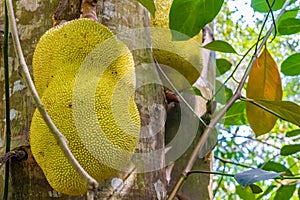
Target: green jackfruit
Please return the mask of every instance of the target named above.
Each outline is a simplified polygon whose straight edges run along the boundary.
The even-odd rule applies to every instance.
[[[184,89],[195,82],[199,77],[201,73],[202,69],[201,44],[201,33],[198,35],[188,40],[184,41],[172,41],[171,31],[168,29],[169,25],[169,14],[170,10],[173,0],[155,0],[156,11],[155,18],[152,18],[151,23],[153,28],[151,33],[153,48],[153,53],[155,60],[159,63],[170,67],[168,70],[166,67],[165,71],[170,79],[177,88],[178,89]]]
[[[106,27],[88,19],[78,19],[52,29],[42,36],[34,52],[33,67],[35,78],[35,83],[39,93],[42,94],[42,102],[56,126],[67,139],[69,148],[82,167],[94,178],[99,182],[111,177],[120,169],[129,162],[138,141],[140,125],[140,117],[134,101],[135,78],[133,58],[125,45],[115,38],[111,39],[113,35]],[[50,185],[59,192],[71,195],[80,195],[87,191],[86,185],[82,182],[79,176],[64,156],[55,139],[37,110],[35,110],[30,129],[30,139],[31,149],[35,159],[43,171]],[[112,62],[105,63],[108,56]],[[92,109],[87,103],[93,102]],[[92,100],[89,93],[95,94]],[[111,42],[102,45],[107,40]],[[114,54],[110,52],[120,52]],[[94,87],[94,91],[90,92]]]

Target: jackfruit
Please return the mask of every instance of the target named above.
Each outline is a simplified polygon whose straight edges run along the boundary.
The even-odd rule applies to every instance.
[[[156,61],[161,64],[169,67],[163,67],[163,69],[169,78],[171,80],[178,90],[185,89],[195,82],[199,77],[201,73],[202,69],[201,44],[201,33],[192,38],[188,40],[182,41],[172,41],[171,29],[169,31],[169,14],[170,10],[173,0],[154,0],[156,8],[155,18],[151,18],[151,23],[153,28],[151,28],[151,34],[153,50],[153,54]]]
[[[126,46],[117,39],[113,35],[106,27],[94,21],[86,19],[78,19],[52,29],[42,36],[34,52],[33,67],[35,78],[35,83],[42,97],[42,102],[56,126],[68,141],[69,148],[82,167],[99,183],[112,176],[129,162],[137,143],[140,129],[140,116],[134,101],[135,81],[134,65],[132,56]],[[82,181],[63,154],[55,139],[37,110],[35,110],[30,129],[30,143],[33,156],[43,171],[50,185],[59,192],[71,195],[80,195],[87,191],[86,185]]]

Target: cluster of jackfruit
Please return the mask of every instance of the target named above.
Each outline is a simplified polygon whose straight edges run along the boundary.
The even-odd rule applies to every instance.
[[[33,58],[33,69],[36,88],[48,113],[59,130],[67,138],[69,148],[82,167],[95,179],[100,182],[110,177],[116,172],[115,168],[124,166],[130,159],[130,155],[134,152],[138,139],[140,124],[140,117],[134,101],[135,78],[133,58],[126,46],[116,39],[111,40],[110,51],[119,51],[118,57],[112,58],[112,62],[105,65],[104,62],[109,55],[99,51],[97,47],[114,36],[105,26],[88,19],[78,19],[51,29],[42,36],[36,47]],[[86,192],[87,188],[64,155],[37,109],[34,114],[30,129],[30,139],[31,149],[35,159],[43,171],[50,185],[59,192],[71,195],[78,195]],[[117,85],[126,85],[126,91],[132,93],[127,102],[121,97],[125,91]],[[89,110],[85,104],[90,101],[94,102],[93,110]],[[90,99],[88,92],[95,87],[94,99]],[[74,114],[74,106],[83,118],[79,119]],[[95,68],[102,70],[102,74],[91,74]],[[88,127],[91,121],[96,121],[93,127]],[[94,66],[88,66],[92,60]]]
[[[129,161],[137,143],[140,129],[140,116],[134,101],[135,81],[134,64],[132,56],[126,46],[117,39],[113,35],[106,27],[94,21],[87,19],[78,19],[53,28],[43,35],[36,47],[32,63],[34,75],[35,85],[45,107],[56,126],[68,141],[69,148],[82,167],[95,179],[100,182],[110,177]],[[171,70],[164,68],[168,76],[178,89],[185,89],[187,84],[182,84],[181,80],[177,82],[179,72],[190,85],[195,82],[201,73],[202,65],[199,36],[187,41],[172,41],[171,34],[168,28],[168,15],[172,0],[156,0],[156,18],[152,20],[152,27],[153,54],[158,63],[169,66]],[[43,171],[50,185],[59,192],[71,195],[78,195],[86,192],[87,188],[60,149],[54,137],[43,120],[38,111],[35,111],[30,129],[30,139],[31,149],[35,159]],[[124,96],[129,96],[125,101]]]

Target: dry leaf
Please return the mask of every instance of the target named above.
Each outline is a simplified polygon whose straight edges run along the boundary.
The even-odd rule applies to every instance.
[[[280,76],[277,65],[267,49],[265,49],[254,63],[252,69],[250,73],[247,87],[246,92],[247,97],[251,99],[258,99],[269,100],[273,101],[282,99],[282,88]],[[274,126],[276,122],[277,118],[276,116],[249,102],[246,102],[246,107],[247,117],[250,125],[253,130],[257,136],[264,134],[270,131]]]

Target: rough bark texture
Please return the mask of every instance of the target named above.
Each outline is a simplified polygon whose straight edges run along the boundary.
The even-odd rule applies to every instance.
[[[19,66],[13,47],[12,40],[10,40],[9,48],[10,54],[9,60],[10,70],[9,74],[10,76],[10,121],[12,136],[11,150],[18,147],[23,147],[28,154],[28,158],[21,161],[13,158],[11,162],[10,177],[9,199],[17,200],[38,199],[48,199],[51,197],[64,196],[57,193],[50,187],[41,170],[34,160],[30,152],[28,139],[30,122],[35,108],[33,100],[20,75]],[[34,49],[39,39],[53,24],[51,17],[56,9],[59,0],[47,1],[25,0],[13,1],[18,30],[21,43],[26,62],[31,71],[31,62]],[[5,116],[4,78],[2,49],[0,55],[1,60],[0,65],[0,151],[0,155],[4,155],[5,145],[5,131],[6,127]],[[73,19],[79,16],[80,4],[80,0],[69,0],[67,7],[61,18],[67,20]],[[0,3],[0,31],[3,33],[3,6],[3,0]],[[2,183],[4,182],[3,171],[3,167],[0,172],[0,198],[2,197],[3,191]],[[0,42],[2,47],[3,34],[0,35]]]
[[[158,75],[154,65],[149,68],[143,68],[141,63],[154,63],[149,49],[136,49],[140,46],[149,47],[149,34],[142,27],[149,27],[149,14],[146,9],[134,0],[119,1],[115,0],[111,1],[105,0],[100,2],[100,8],[99,21],[107,26],[116,34],[120,34],[119,38],[125,42],[132,51],[136,65],[137,77],[137,85],[141,86],[136,93],[136,100],[141,116],[141,120],[142,126],[141,131],[141,135],[149,136],[153,130],[160,130],[153,135],[153,136],[145,138],[141,138],[138,146],[136,152],[141,153],[145,153],[164,148],[164,133],[163,129],[158,129],[164,120],[165,114],[164,106],[165,100],[162,86],[155,84],[142,85],[148,81],[158,80]],[[159,199],[165,195],[165,190],[160,190],[155,187],[155,184],[160,182],[165,186],[165,175],[164,168],[158,170],[146,173],[135,173],[135,170],[128,174],[123,187],[120,192],[114,193],[108,192],[113,199]],[[138,160],[139,165],[146,168],[154,164]],[[153,120],[152,115],[156,116],[157,123],[153,125]],[[158,159],[162,162],[164,162],[164,154]],[[121,33],[125,31],[125,35]],[[102,192],[102,198],[104,195]]]
[[[59,194],[52,189],[47,182],[41,170],[35,162],[30,151],[28,138],[30,122],[35,107],[31,97],[19,74],[18,64],[11,44],[10,64],[11,104],[11,121],[13,141],[12,142],[12,148],[23,146],[23,149],[28,153],[28,157],[22,161],[14,159],[12,161],[11,170],[10,199],[48,199],[58,197],[61,199],[86,199],[86,196],[78,197],[69,197],[65,195]],[[56,23],[65,20],[70,20],[76,18],[80,15],[80,0],[63,1],[59,9],[56,11],[59,1],[51,1],[19,0],[14,5],[21,42],[27,64],[31,68],[32,55],[36,44],[41,35],[53,25],[52,16]],[[108,26],[115,34],[130,28],[140,28],[146,26],[149,22],[149,14],[142,6],[135,1],[99,1],[97,6],[99,21]],[[120,199],[137,199],[138,197],[142,199],[156,199],[156,194],[154,186],[149,187],[148,183],[155,182],[158,178],[164,184],[164,172],[161,170],[144,174],[137,174],[133,173],[134,179],[130,183],[136,186],[130,191],[127,189]],[[161,86],[153,84],[146,86],[140,88],[136,96],[136,100],[141,112],[143,125],[149,123],[149,108],[157,104],[164,104],[164,94]],[[150,151],[157,148],[164,148],[163,131],[162,130],[152,138],[142,139],[137,151],[142,152],[146,149]],[[149,49],[140,50],[134,51],[134,56],[136,63],[140,63],[151,60]],[[1,111],[0,138],[0,147],[1,155],[4,155],[5,127],[5,113]],[[0,95],[3,97],[4,93],[4,86],[3,67],[1,67],[0,84]],[[164,117],[164,113],[161,109],[157,111],[158,120]],[[0,103],[1,110],[5,110],[3,98],[1,98]],[[145,40],[145,35],[140,35],[135,37]],[[102,193],[100,191],[97,199],[103,199]],[[1,1],[1,14],[3,13],[3,6]],[[3,24],[3,15],[1,15],[1,26]],[[1,65],[3,66],[2,56],[1,58]],[[1,176],[1,184],[4,177]],[[115,199],[121,195],[115,195]],[[0,41],[4,41],[2,37]],[[155,77],[155,70],[153,74]],[[3,26],[1,28],[3,32]]]

